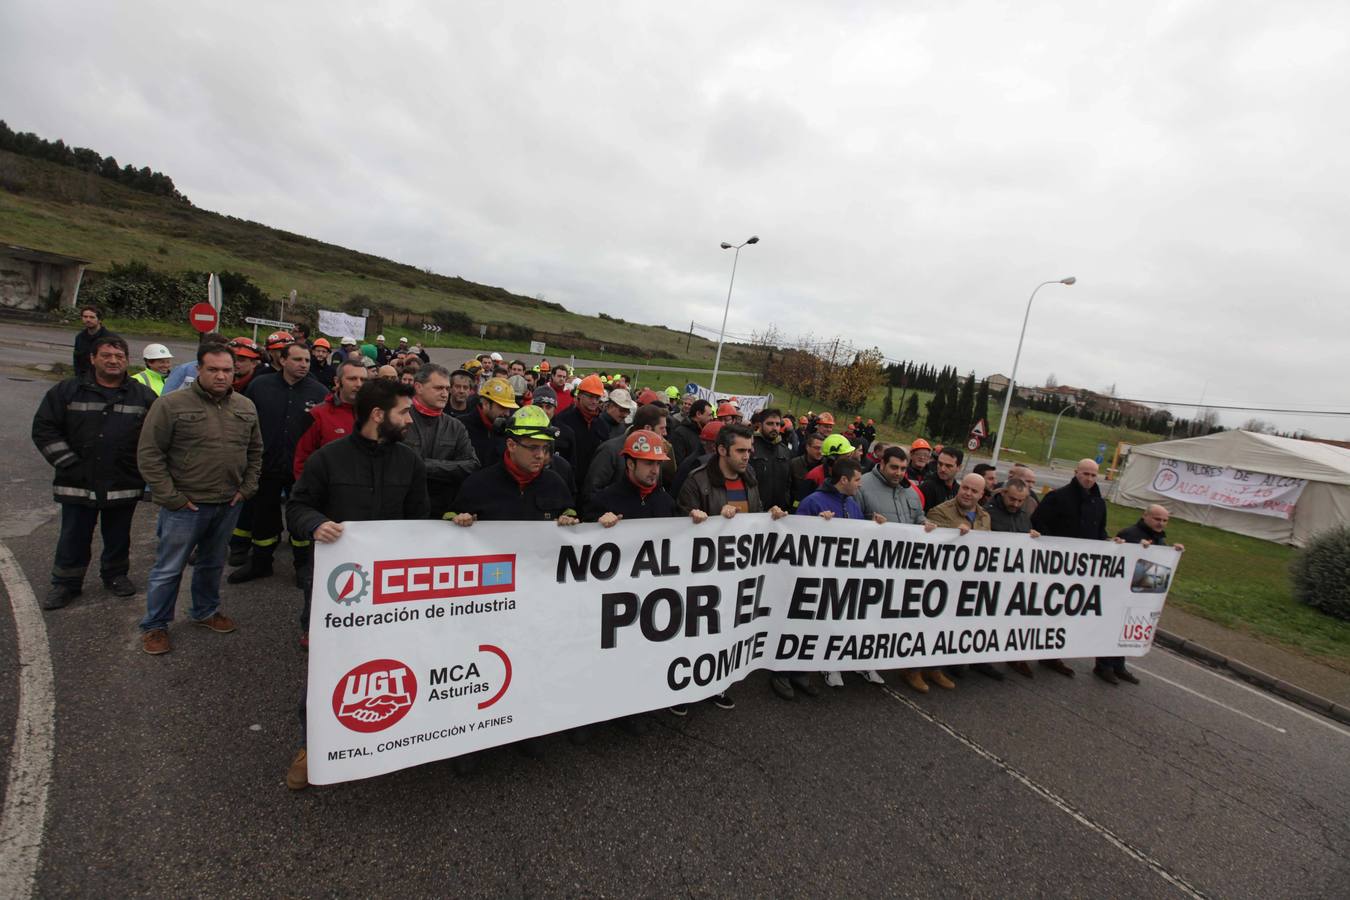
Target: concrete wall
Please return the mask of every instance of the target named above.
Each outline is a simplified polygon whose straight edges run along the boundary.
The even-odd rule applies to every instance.
[[[60,305],[71,306],[77,302],[79,289],[85,265],[73,263],[63,264],[20,259],[0,253],[0,307],[23,310],[44,310],[48,294],[53,288],[60,292]]]

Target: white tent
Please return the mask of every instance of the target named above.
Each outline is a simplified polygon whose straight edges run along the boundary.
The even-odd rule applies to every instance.
[[[1303,546],[1316,532],[1350,521],[1350,451],[1331,445],[1241,431],[1227,431],[1205,436],[1133,446],[1118,482],[1115,502],[1139,507],[1158,502],[1179,518],[1269,540]]]

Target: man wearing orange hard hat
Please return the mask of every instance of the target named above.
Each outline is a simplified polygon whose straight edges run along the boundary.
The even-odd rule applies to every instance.
[[[573,404],[556,416],[557,425],[569,428],[574,436],[572,466],[576,485],[584,485],[591,461],[598,447],[609,435],[606,423],[600,421],[600,403],[606,392],[599,375],[591,374],[582,379],[577,386]]]

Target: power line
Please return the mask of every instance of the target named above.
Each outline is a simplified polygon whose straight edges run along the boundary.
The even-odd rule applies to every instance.
[[[1187,408],[1291,414],[1317,416],[1350,416],[1350,410],[1313,410],[1232,405],[1222,405],[1207,403],[1149,400],[1144,400],[1128,398],[1108,397],[1104,395],[1097,395],[1106,401],[1127,402],[1158,406],[1177,406]]]

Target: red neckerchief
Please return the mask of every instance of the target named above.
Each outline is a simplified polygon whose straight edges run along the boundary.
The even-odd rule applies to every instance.
[[[536,479],[542,471],[542,467],[540,472],[530,473],[516,466],[511,459],[509,453],[504,455],[503,460],[506,470],[522,490]]]
[[[483,424],[490,430],[494,428],[494,421],[486,415],[481,404],[477,408],[478,413]]]
[[[588,414],[578,401],[575,405],[576,405],[579,414],[587,425],[589,427],[599,413],[598,407],[595,413]]]
[[[413,399],[413,407],[420,413],[429,417],[438,417],[442,415],[443,410],[433,408],[423,405],[415,396]]]
[[[627,475],[629,481],[637,490],[642,500],[645,501],[656,489],[659,483],[648,487],[643,485],[634,479],[630,470]]]

